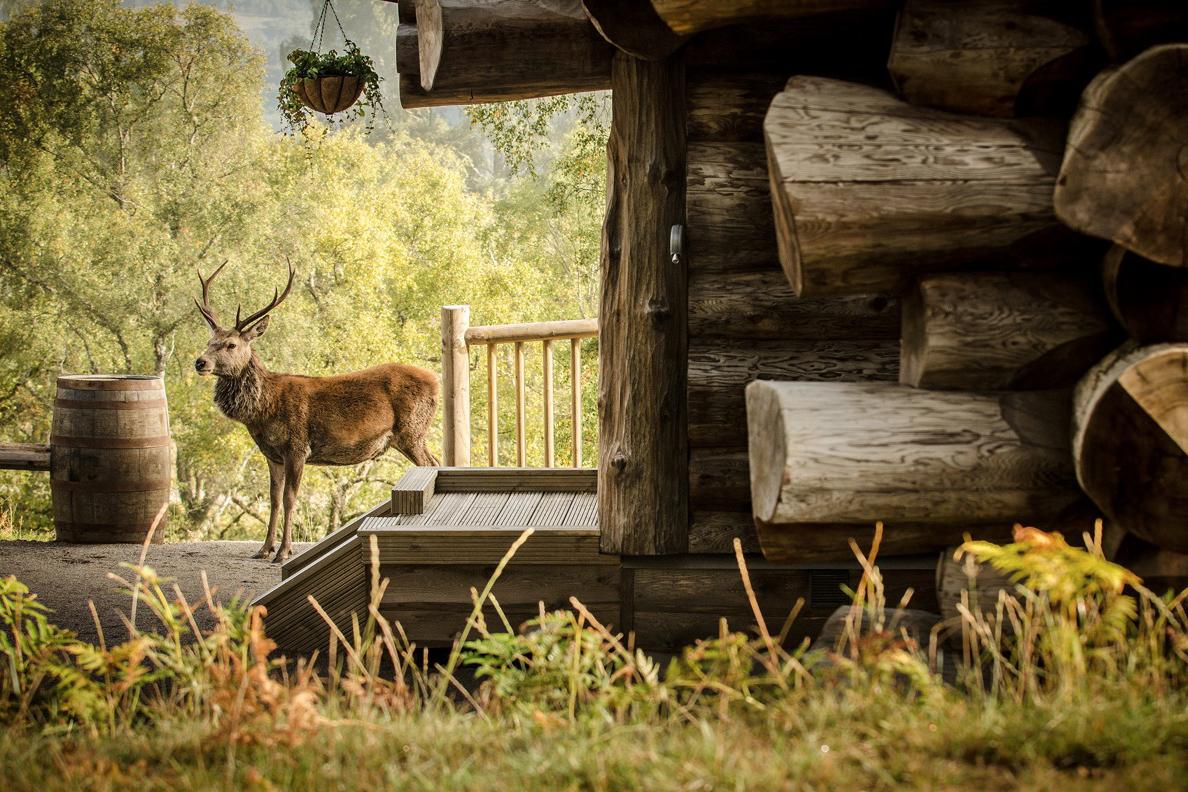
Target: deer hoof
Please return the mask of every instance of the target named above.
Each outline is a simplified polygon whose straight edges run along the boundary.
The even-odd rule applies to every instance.
[[[289,547],[281,547],[276,553],[272,560],[273,563],[282,563],[289,558],[291,551]]]
[[[274,552],[272,547],[268,545],[263,545],[259,551],[253,555],[253,558],[262,559],[266,558]]]

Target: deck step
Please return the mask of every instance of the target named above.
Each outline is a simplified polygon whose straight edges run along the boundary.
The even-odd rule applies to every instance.
[[[284,566],[282,583],[255,601],[269,607],[268,633],[289,655],[326,648],[330,628],[307,600],[312,593],[348,637],[352,612],[365,621],[371,589],[371,563],[379,563],[379,579],[388,581],[379,609],[385,618],[400,623],[410,640],[418,646],[448,645],[458,636],[473,608],[472,591],[481,591],[506,553],[527,529],[533,531],[505,568],[493,591],[499,610],[488,603],[482,615],[489,630],[504,630],[500,612],[516,627],[544,609],[568,608],[570,596],[576,596],[605,624],[619,622],[620,565],[618,556],[600,554],[595,470],[413,468],[394,486],[391,500],[360,516]]]

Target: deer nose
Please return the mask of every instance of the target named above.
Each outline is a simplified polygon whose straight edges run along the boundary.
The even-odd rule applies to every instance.
[[[203,358],[198,358],[195,362],[195,368],[199,373],[205,370],[207,363]]]

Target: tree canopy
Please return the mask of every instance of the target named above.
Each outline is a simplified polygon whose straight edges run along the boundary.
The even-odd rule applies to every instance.
[[[474,150],[464,135],[432,134],[442,123],[392,123],[379,134],[313,128],[299,140],[274,133],[261,109],[265,62],[227,14],[205,5],[125,7],[115,0],[55,0],[34,5],[0,25],[0,101],[13,111],[0,116],[0,439],[42,443],[48,434],[55,376],[67,372],[155,372],[164,374],[177,453],[171,537],[239,537],[259,532],[267,515],[266,468],[245,430],[221,416],[212,404],[209,384],[191,372],[208,332],[193,306],[198,271],[229,263],[211,296],[217,306],[261,306],[284,276],[286,257],[298,270],[298,284],[257,349],[269,368],[310,374],[334,373],[392,360],[439,369],[438,313],[442,304],[469,303],[475,324],[597,315],[597,249],[604,175],[597,135],[572,108],[553,108],[551,127],[531,143],[544,164],[534,175],[502,164],[488,179],[475,179]],[[297,538],[312,538],[378,499],[407,463],[394,453],[359,468],[320,468],[307,478]],[[48,483],[40,476],[0,472],[0,512],[32,534],[49,534]],[[476,401],[476,422],[486,410]]]

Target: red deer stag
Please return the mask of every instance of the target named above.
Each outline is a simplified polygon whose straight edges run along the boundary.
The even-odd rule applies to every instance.
[[[434,373],[423,368],[390,363],[347,374],[321,377],[269,372],[250,346],[269,325],[269,313],[284,301],[292,288],[294,271],[290,263],[287,286],[265,308],[241,319],[238,307],[233,327],[221,327],[210,305],[208,289],[226,262],[205,279],[199,271],[203,299],[196,303],[212,334],[205,352],[194,362],[198,374],[218,377],[213,400],[224,415],[245,425],[268,463],[270,476],[270,513],[267,537],[256,557],[264,558],[274,550],[282,495],[284,515],[283,535],[273,561],[282,563],[291,553],[291,519],[305,464],[350,465],[376,458],[393,446],[419,466],[436,466],[440,462],[426,449],[425,438],[436,411],[438,380]]]

